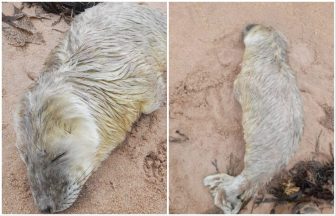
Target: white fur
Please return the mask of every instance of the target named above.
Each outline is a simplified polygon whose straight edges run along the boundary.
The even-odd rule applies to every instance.
[[[18,141],[17,145],[22,158],[26,163],[34,197],[36,203],[41,210],[50,207],[51,212],[61,211],[69,207],[76,199],[81,188],[90,175],[110,153],[113,149],[123,142],[134,123],[142,113],[150,113],[159,108],[165,97],[166,43],[166,17],[158,11],[131,3],[101,3],[77,16],[62,41],[51,53],[46,62],[42,73],[37,82],[25,95],[21,101],[15,118]],[[56,157],[64,152],[64,156],[58,161]]]

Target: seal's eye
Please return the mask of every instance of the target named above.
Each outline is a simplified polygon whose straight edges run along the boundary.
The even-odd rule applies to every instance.
[[[60,154],[54,158],[51,162],[52,163],[63,157],[66,153],[65,151],[64,153]]]

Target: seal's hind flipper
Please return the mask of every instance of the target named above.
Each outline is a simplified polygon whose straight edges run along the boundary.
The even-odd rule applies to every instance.
[[[212,195],[213,196],[215,205],[220,208],[225,212],[223,213],[238,213],[242,205],[242,202],[236,194],[237,193],[239,192],[235,190],[240,188],[236,186],[235,178],[237,178],[224,173],[220,173],[222,174],[216,174],[205,177],[203,181],[203,184],[209,188]]]

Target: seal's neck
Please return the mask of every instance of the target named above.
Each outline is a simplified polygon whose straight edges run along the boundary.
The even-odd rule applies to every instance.
[[[279,64],[286,63],[288,62],[286,49],[285,49],[281,47],[275,43],[266,43],[262,44],[252,45],[246,48],[244,54],[244,62],[245,62],[249,64]]]

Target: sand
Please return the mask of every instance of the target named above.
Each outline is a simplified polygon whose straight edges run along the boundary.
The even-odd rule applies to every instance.
[[[67,210],[62,213],[166,213],[166,178],[166,104],[157,111],[150,115],[142,116],[129,135],[127,140],[117,149],[112,154],[90,178],[85,185],[78,200]],[[30,78],[36,78],[41,70],[47,55],[57,44],[64,33],[51,29],[54,28],[65,32],[69,27],[63,20],[53,28],[51,24],[58,19],[58,15],[52,15],[52,19],[40,21],[36,19],[32,21],[37,30],[42,33],[46,44],[29,44],[23,48],[11,46],[5,38],[2,43],[3,51],[3,110],[2,165],[3,170],[2,201],[3,213],[38,213],[38,210],[34,204],[27,179],[25,164],[20,159],[15,146],[15,134],[13,130],[13,113],[15,105],[28,86],[34,82]],[[3,11],[5,15],[12,15],[13,11],[12,3],[3,3]],[[152,3],[151,6],[165,11],[166,3]],[[34,8],[24,10],[26,14],[35,15]]]
[[[304,103],[304,109],[305,127],[300,148],[288,166],[289,169],[296,161],[312,158],[317,138],[320,132],[320,151],[329,155],[329,144],[333,145],[333,83],[333,3],[196,3],[192,4],[180,3],[170,3],[170,83],[169,87],[170,95],[170,143],[169,164],[170,204],[169,208],[171,213],[216,213],[220,212],[214,205],[208,189],[202,185],[202,181],[205,176],[216,173],[216,169],[211,162],[216,160],[220,172],[225,172],[229,162],[230,153],[239,159],[238,174],[242,168],[245,144],[243,137],[241,123],[241,108],[234,98],[232,92],[234,79],[239,72],[244,48],[241,38],[241,33],[246,24],[259,23],[272,26],[281,31],[290,41],[289,54],[290,64],[297,73],[298,84]],[[241,213],[269,213],[273,204],[263,204],[253,209],[250,203]],[[277,209],[275,213],[289,213],[291,206],[283,206]],[[321,207],[323,212],[333,212],[330,207]]]

